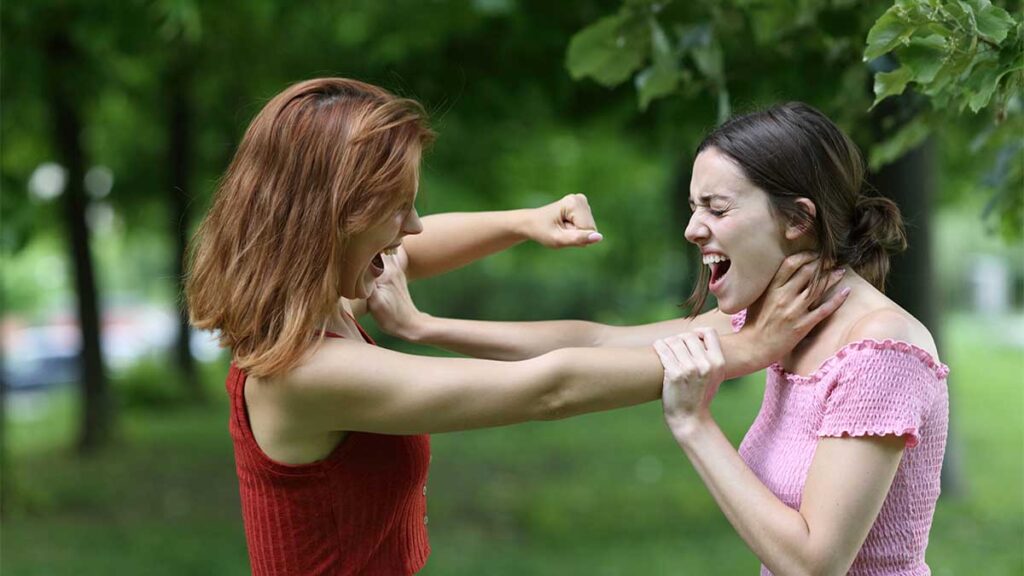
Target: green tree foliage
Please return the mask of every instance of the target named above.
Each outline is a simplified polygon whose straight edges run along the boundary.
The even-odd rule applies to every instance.
[[[868,33],[864,59],[869,60],[890,56],[899,64],[894,69],[876,72],[874,84],[875,105],[889,97],[903,94],[910,86],[918,94],[927,97],[928,105],[887,140],[874,148],[871,155],[872,167],[886,164],[921,142],[955,115],[969,110],[973,113],[987,111],[992,119],[975,134],[970,145],[972,153],[994,159],[982,184],[994,192],[985,210],[986,214],[999,211],[1004,235],[1018,238],[1024,228],[1024,112],[1020,93],[1024,85],[1024,22],[1018,10],[1017,17],[986,0],[898,0],[876,22]]]
[[[1011,11],[982,0],[899,0],[893,5],[877,2],[859,3],[848,0],[759,2],[755,0],[686,3],[669,0],[625,0],[618,11],[587,26],[572,37],[565,62],[573,79],[590,78],[607,87],[617,86],[632,78],[641,110],[657,99],[677,94],[688,100],[707,96],[715,100],[719,122],[731,114],[731,94],[758,94],[742,87],[755,77],[778,88],[795,67],[807,84],[782,93],[817,103],[868,149],[870,166],[877,170],[915,148],[937,129],[957,120],[974,125],[970,153],[991,160],[992,166],[980,184],[994,191],[984,215],[998,213],[1006,237],[1020,237],[1024,216],[1024,124],[1020,92],[1024,84],[1024,30],[1017,1]],[[883,99],[903,93],[909,86],[915,93],[903,110],[882,119],[883,138],[867,132],[869,110]],[[992,114],[986,126],[957,118],[966,111]],[[874,103],[864,93],[869,74],[874,74]]]

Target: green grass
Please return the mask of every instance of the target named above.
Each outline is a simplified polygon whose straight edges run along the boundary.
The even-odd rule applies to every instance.
[[[650,405],[574,419],[434,437],[429,506],[433,554],[423,574],[428,576],[554,574],[756,574],[758,562],[730,527],[663,426],[658,405]],[[208,383],[213,401],[208,407],[135,410],[122,414],[119,439],[114,448],[88,461],[71,456],[74,396],[64,392],[36,421],[17,421],[10,432],[12,466],[3,479],[15,478],[16,500],[4,513],[0,549],[0,571],[4,576],[70,574],[246,574],[248,569],[219,367]],[[946,331],[945,359],[951,367],[951,411],[955,437],[961,444],[966,486],[964,496],[940,500],[927,557],[935,574],[1023,574],[1024,570],[1024,394],[1020,379],[1024,366],[1021,351],[991,346],[991,329],[968,318],[953,318]],[[755,415],[763,388],[758,377],[726,387],[716,401],[716,414],[727,433],[737,442]]]

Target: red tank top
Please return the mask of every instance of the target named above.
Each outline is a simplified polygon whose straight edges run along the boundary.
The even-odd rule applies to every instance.
[[[255,575],[302,575],[387,576],[413,574],[422,568],[430,552],[426,524],[426,478],[430,458],[429,435],[405,436],[350,432],[326,459],[304,465],[287,465],[272,460],[259,448],[252,433],[244,399],[245,373],[232,364],[225,384],[231,401],[230,431],[233,443],[251,571]],[[374,342],[359,328],[368,343]]]

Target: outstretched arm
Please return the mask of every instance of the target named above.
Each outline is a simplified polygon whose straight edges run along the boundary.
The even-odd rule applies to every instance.
[[[636,326],[611,326],[592,322],[572,320],[529,322],[489,322],[435,317],[419,311],[411,299],[399,264],[391,257],[385,260],[385,274],[378,280],[376,289],[369,301],[370,310],[381,329],[387,333],[408,341],[435,346],[475,357],[502,360],[516,360],[535,357],[550,351],[570,347],[633,347],[648,346],[658,339],[699,327],[710,327],[723,334],[731,332],[730,317],[716,309],[693,318],[680,318]],[[738,374],[757,371],[790,350],[809,330],[834,309],[826,304],[815,310],[808,310],[818,299],[820,293],[803,293],[813,275],[814,259],[810,252],[788,257],[781,266],[758,313],[751,315],[744,330],[750,333],[751,346],[737,349],[733,355],[734,365],[743,367]],[[827,290],[837,277],[820,287]],[[843,298],[839,296],[831,304],[839,305]]]
[[[327,431],[361,431],[391,434],[432,433],[506,425],[533,420],[552,420],[656,400],[662,392],[663,370],[653,348],[565,348],[523,361],[511,362],[472,359],[428,357],[395,352],[353,340],[327,339],[297,368],[281,379],[249,381],[246,389],[249,411],[262,411],[269,420],[288,423],[288,435],[295,437]],[[752,347],[751,334],[738,334],[725,345],[731,351]]]

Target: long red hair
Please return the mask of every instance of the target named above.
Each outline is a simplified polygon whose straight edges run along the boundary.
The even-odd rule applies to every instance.
[[[193,238],[186,290],[191,323],[198,328],[218,331],[221,345],[231,348],[235,364],[258,378],[280,374],[292,368],[323,334],[325,320],[338,308],[340,265],[348,237],[378,223],[414,197],[421,152],[433,138],[422,107],[411,99],[399,98],[376,86],[341,78],[321,78],[294,84],[270,100],[249,126],[219,186],[212,207]]]

